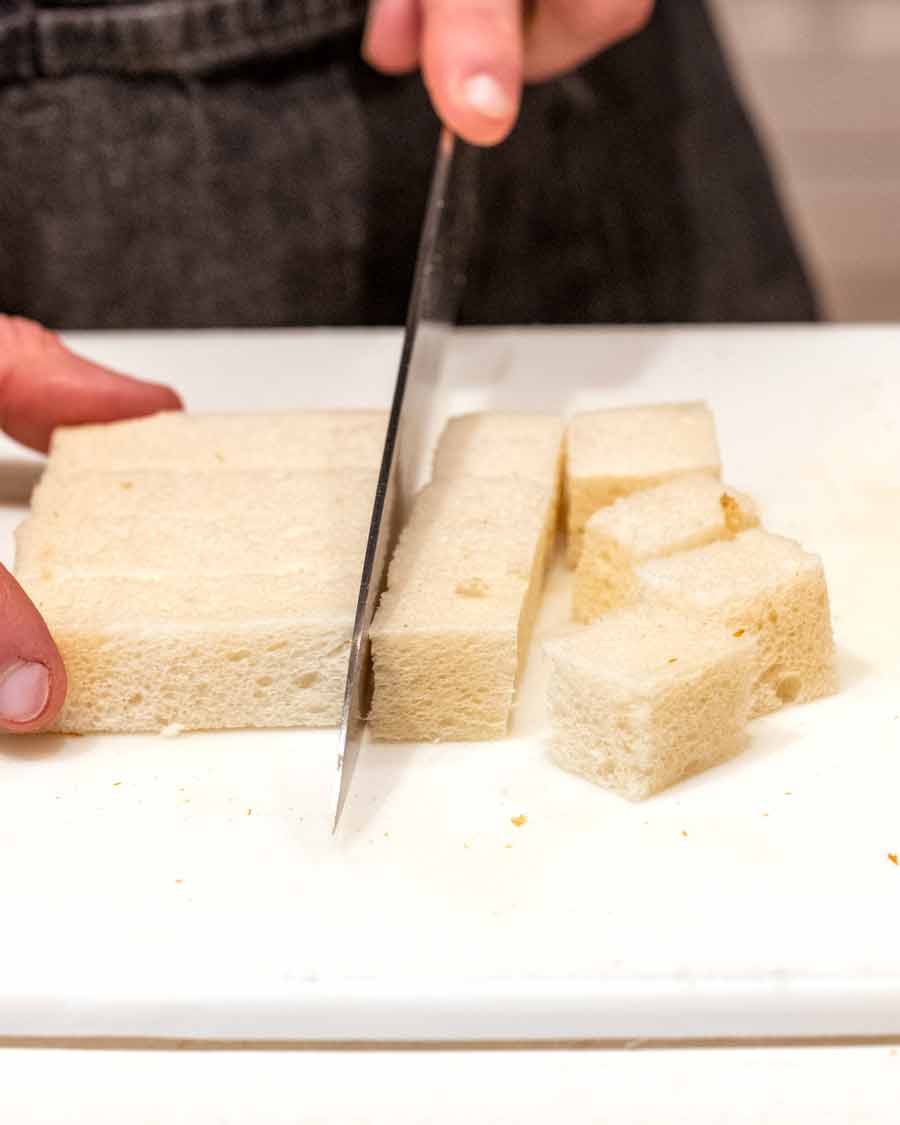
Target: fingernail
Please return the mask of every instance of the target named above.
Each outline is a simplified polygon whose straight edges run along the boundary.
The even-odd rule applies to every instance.
[[[515,103],[498,80],[489,74],[481,73],[472,76],[464,80],[459,86],[459,101],[465,104],[468,108],[477,112],[486,117],[496,119],[505,119],[511,116],[515,110]]]
[[[32,721],[40,715],[46,706],[49,695],[50,681],[48,668],[40,662],[27,662],[19,661],[0,675],[0,717],[8,722],[23,723]]]

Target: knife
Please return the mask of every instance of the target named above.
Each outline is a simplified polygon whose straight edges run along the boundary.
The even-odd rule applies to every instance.
[[[474,173],[475,152],[444,127],[440,137],[419,244],[411,296],[369,530],[352,635],[337,754],[337,790],[332,833],[337,831],[363,741],[371,686],[369,631],[395,542],[420,482],[428,453],[428,442],[442,361],[456,316],[465,274],[464,264],[472,227],[475,195],[470,179]]]

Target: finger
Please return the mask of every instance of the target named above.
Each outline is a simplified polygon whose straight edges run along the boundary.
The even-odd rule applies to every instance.
[[[526,81],[539,81],[571,69],[593,55],[642,29],[651,18],[655,0],[539,0],[528,28],[524,65]]]
[[[36,608],[9,572],[0,565],[0,730],[15,733],[26,733],[38,730],[50,724],[58,714],[66,697],[67,679],[63,662],[46,626]]]
[[[520,104],[523,69],[523,40],[521,0],[422,0],[423,23],[422,54],[423,76],[437,113],[448,127],[465,140],[481,145],[496,144],[507,136],[515,122]]]
[[[362,48],[363,57],[373,66],[387,74],[401,74],[413,71],[419,65],[419,48],[422,26],[419,0],[373,0],[369,8]]]
[[[0,428],[16,440],[37,450],[46,451],[52,431],[56,426],[109,421],[180,409],[182,404],[176,393],[167,387],[130,378],[93,363],[72,352],[54,335],[31,321],[0,316]]]

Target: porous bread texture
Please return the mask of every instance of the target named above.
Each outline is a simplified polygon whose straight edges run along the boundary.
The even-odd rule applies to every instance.
[[[66,665],[69,681],[66,703],[53,729],[65,732],[119,731],[159,731],[173,724],[186,730],[248,727],[331,726],[339,722],[358,582],[358,568],[347,568],[342,576],[294,575],[243,578],[168,574],[155,579],[76,576],[52,583],[24,580],[25,588],[46,620]]]
[[[720,539],[726,539],[759,523],[756,506],[750,497],[726,487],[708,474],[690,474],[648,490],[631,494],[594,513],[588,521],[573,587],[573,620],[586,623],[613,608],[626,604],[637,596],[638,585],[635,569],[641,562],[695,548]]]
[[[51,442],[50,463],[54,471],[67,473],[82,470],[132,471],[140,469],[165,469],[205,471],[278,469],[319,472],[350,468],[368,469],[378,474],[388,416],[384,411],[349,410],[244,414],[192,415],[173,411],[131,421],[56,429]]]
[[[491,412],[460,415],[449,420],[439,440],[434,459],[433,479],[448,478],[521,476],[545,485],[561,476],[564,428],[561,419],[543,414]]]
[[[548,689],[552,756],[558,764],[635,802],[643,799],[690,775],[727,760],[743,750],[755,668],[754,643],[748,635],[739,638],[715,621],[646,604],[615,610],[584,630],[544,645],[552,669]]]
[[[371,517],[376,478],[371,469],[351,469],[317,472],[277,469],[245,471],[180,471],[175,469],[122,471],[84,470],[58,471],[52,459],[31,496],[31,514],[71,520],[143,516],[169,518],[186,516],[198,521],[218,522],[225,512],[263,514],[308,524],[323,520],[336,521]]]
[[[125,423],[56,431],[45,481],[35,491],[32,515],[18,531],[16,573],[44,615],[67,665],[70,692],[56,729],[73,732],[332,725],[339,720],[360,573],[386,419],[382,412],[317,412],[312,414],[200,416],[169,414]]]
[[[445,582],[408,586],[384,593],[371,634],[375,684],[369,721],[376,739],[398,741],[457,741],[502,738],[506,734],[520,660],[531,627],[523,608],[528,599],[528,583],[513,578],[489,583],[471,577],[456,583],[452,578]]]
[[[755,637],[757,643],[757,664],[751,708],[751,718],[774,711],[787,703],[810,701],[833,693],[837,688],[834,645],[826,580],[821,560],[792,540],[752,528],[730,541],[719,542],[688,552],[642,564],[636,571],[642,600],[694,612],[705,619],[721,623],[735,635]]]
[[[140,514],[115,519],[32,516],[16,530],[16,572],[19,577],[36,575],[45,580],[72,574],[143,577],[190,572],[200,575],[268,575],[310,570],[318,574],[328,570],[339,557],[347,556],[360,571],[371,512],[371,503],[364,517],[343,522],[324,519],[307,523],[248,509],[247,514],[231,513],[217,521],[180,515],[167,518]]]
[[[578,414],[570,422],[566,437],[567,554],[570,565],[574,567],[580,556],[585,526],[591,515],[619,498],[687,473],[704,473],[720,477],[721,463],[713,416],[703,402],[622,408]]]
[[[439,445],[433,483],[420,493],[389,568],[388,591],[383,595],[371,631],[375,684],[369,722],[377,739],[427,741],[501,738],[507,732],[517,679],[524,662],[557,523],[562,429],[558,418],[529,416],[528,421],[494,421],[488,415],[452,420]],[[523,472],[528,460],[521,455],[524,428],[540,456]],[[491,453],[468,441],[474,436],[490,445]],[[505,469],[506,476],[489,475]]]

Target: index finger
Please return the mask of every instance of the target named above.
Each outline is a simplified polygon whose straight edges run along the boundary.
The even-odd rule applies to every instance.
[[[40,451],[47,451],[52,430],[57,426],[111,421],[182,408],[177,393],[167,387],[134,379],[93,363],[71,351],[54,335],[33,322],[17,318],[0,316],[0,428],[12,438]]]

